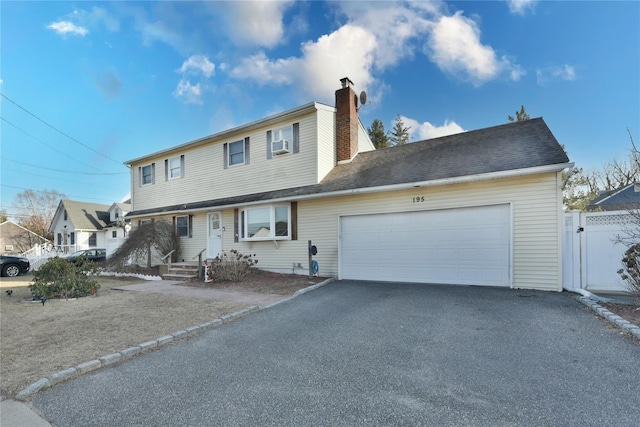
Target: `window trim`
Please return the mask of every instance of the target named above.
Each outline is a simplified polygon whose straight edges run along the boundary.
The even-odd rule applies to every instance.
[[[192,222],[192,215],[180,215],[173,217],[174,227],[179,238],[191,238],[192,236],[192,229],[193,231]],[[181,218],[186,218],[186,234],[182,235],[178,232],[178,220]]]
[[[272,204],[253,206],[238,210],[238,223],[239,241],[245,241],[249,242],[262,241],[287,240],[294,240],[294,234],[295,226],[293,223],[294,214],[293,213],[292,204],[288,203],[275,203],[277,204]],[[249,224],[248,221],[248,212],[256,210],[262,210],[267,208],[269,211],[269,236],[261,237],[247,237]],[[280,207],[287,207],[287,236],[276,236],[276,208]]]
[[[228,169],[230,167],[234,167],[244,165],[248,165],[250,162],[250,137],[245,137],[245,138],[223,144],[223,153],[224,169]],[[243,143],[242,144],[243,161],[237,163],[231,164],[231,144]],[[232,153],[237,155],[238,153]]]
[[[168,181],[173,180],[180,179],[184,177],[184,155],[179,155],[181,156],[176,156],[165,159],[165,180]],[[177,176],[172,176],[172,171],[176,169],[180,172]],[[178,166],[172,168],[171,161],[178,161]]]
[[[296,122],[286,125],[280,126],[276,128],[271,129],[266,132],[266,148],[267,160],[272,159],[275,157],[286,156],[286,154],[295,154],[300,152],[300,122]],[[289,153],[274,154],[272,151],[272,142],[275,140],[276,132],[280,131],[286,128],[291,128],[291,138],[289,146]]]
[[[139,184],[142,188],[142,186],[153,185],[155,182],[155,163],[150,163],[139,167]],[[146,183],[144,181],[144,169],[146,168],[149,167],[151,172],[150,175],[150,182]]]

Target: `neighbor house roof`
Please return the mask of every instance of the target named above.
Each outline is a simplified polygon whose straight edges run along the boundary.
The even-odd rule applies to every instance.
[[[601,210],[610,211],[614,210],[637,209],[640,207],[640,183],[633,183],[615,190],[603,191],[585,208],[588,210]]]
[[[359,153],[351,162],[338,165],[318,184],[220,199],[216,199],[130,212],[129,216],[138,216],[161,213],[178,212],[269,201],[302,198],[313,196],[319,197],[333,193],[347,193],[359,190],[384,191],[394,186],[417,187],[448,183],[465,178],[489,179],[498,177],[514,171],[537,170],[543,167],[553,166],[549,170],[561,170],[568,166],[569,159],[542,118],[528,120],[411,143],[405,145]]]
[[[68,220],[72,223],[74,228],[78,230],[101,230],[109,224],[110,220],[108,209],[111,207],[107,205],[91,203],[68,200],[62,200],[56,214],[56,218],[60,212],[61,207],[65,209],[67,213]]]

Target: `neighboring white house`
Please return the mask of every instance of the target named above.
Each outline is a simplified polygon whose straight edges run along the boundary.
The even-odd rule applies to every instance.
[[[130,210],[130,203],[115,203],[108,205],[66,200],[61,200],[59,204],[49,229],[54,235],[53,246],[55,253],[65,256],[81,249],[98,248],[106,248],[108,256],[120,246],[125,238],[124,218]]]
[[[173,221],[182,240],[182,258],[189,260],[204,250],[209,259],[232,249],[255,256],[261,268],[272,271],[307,274],[308,241],[317,247],[318,274],[346,279],[493,286],[562,291],[562,171],[573,165],[541,117],[384,149],[375,150],[357,114],[357,97],[351,81],[345,78],[335,94],[336,107],[313,102],[222,132],[128,161],[131,170],[132,226],[151,219]]]

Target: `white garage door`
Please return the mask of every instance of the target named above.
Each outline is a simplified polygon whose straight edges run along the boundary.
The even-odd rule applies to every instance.
[[[347,216],[341,218],[340,275],[342,279],[494,286],[510,286],[510,205],[496,205],[480,207],[386,214]]]

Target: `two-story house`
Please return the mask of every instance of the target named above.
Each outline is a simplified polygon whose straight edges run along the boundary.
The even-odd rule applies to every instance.
[[[314,102],[219,133],[128,161],[131,171],[132,225],[151,219],[173,221],[183,243],[183,259],[189,260],[204,249],[209,259],[232,249],[255,255],[261,269],[282,272],[307,274],[308,241],[316,245],[320,274],[344,279],[498,286],[561,291],[562,170],[571,166],[565,153],[542,119],[533,119],[389,148],[375,150],[358,116],[358,99],[348,78],[335,93],[336,107]]]

